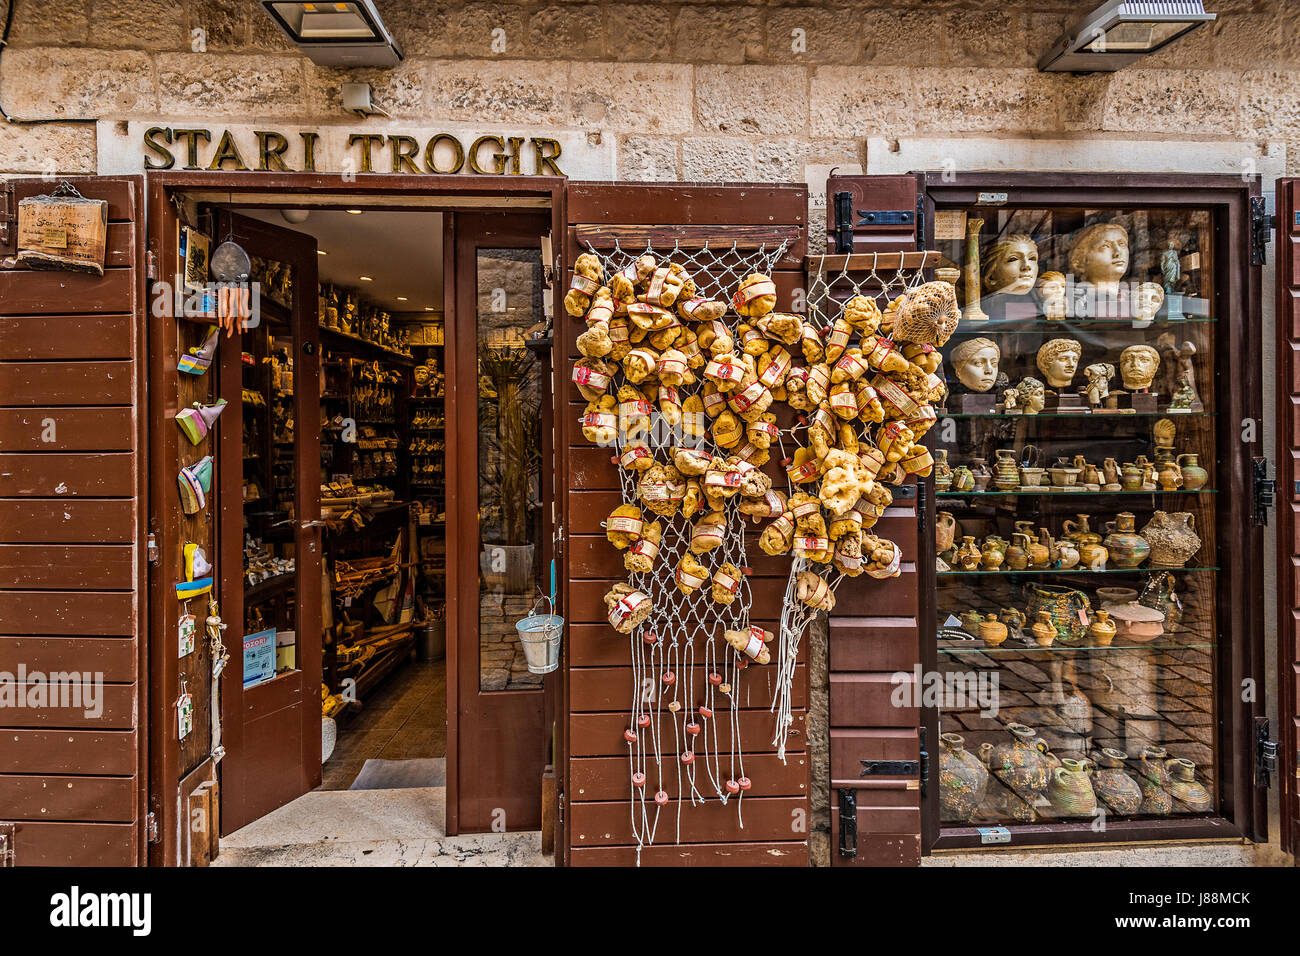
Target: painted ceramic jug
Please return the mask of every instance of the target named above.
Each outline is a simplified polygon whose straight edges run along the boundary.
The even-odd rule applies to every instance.
[[[999,449],[996,453],[994,484],[999,490],[1013,491],[1020,485],[1019,470],[1014,449]]]
[[[1007,626],[999,620],[997,614],[990,614],[978,624],[979,636],[987,646],[994,647],[999,646],[1006,641],[1008,634]]]
[[[1170,782],[1165,762],[1168,757],[1167,750],[1159,747],[1149,747],[1144,749],[1139,759],[1139,769],[1138,780],[1143,797],[1139,812],[1147,815],[1166,816],[1172,812],[1174,802],[1167,788]]]
[[[936,515],[936,550],[941,555],[953,549],[956,539],[957,523],[953,514],[946,511],[939,511]]]
[[[1213,801],[1208,791],[1196,778],[1196,764],[1188,758],[1174,758],[1165,763],[1169,776],[1168,791],[1173,799],[1175,812],[1206,813],[1213,809]]]
[[[935,487],[937,492],[947,492],[952,485],[953,475],[952,469],[948,461],[948,449],[938,449],[935,453],[936,459],[933,469]]]
[[[1183,568],[1201,547],[1201,540],[1194,530],[1194,515],[1189,512],[1169,513],[1157,510],[1142,530],[1141,535],[1150,546],[1151,568]]]
[[[1088,629],[1089,635],[1097,646],[1110,646],[1116,634],[1116,624],[1110,619],[1108,611],[1101,609],[1096,611]]]
[[[1206,485],[1209,479],[1208,471],[1199,465],[1198,455],[1193,453],[1186,453],[1177,456],[1177,462],[1182,474],[1184,490],[1189,491],[1198,490]]]
[[[996,571],[1001,567],[1005,559],[1005,545],[998,539],[991,539],[985,541],[981,549],[981,566],[983,570]]]
[[[1114,748],[1104,748],[1094,759],[1095,768],[1092,777],[1092,783],[1095,794],[1111,812],[1122,815],[1131,815],[1137,812],[1142,803],[1143,795],[1140,786],[1126,771],[1125,766],[1128,756],[1125,752]]]
[[[1053,806],[1062,816],[1075,817],[1092,817],[1096,810],[1096,796],[1088,776],[1086,762],[1066,757],[1061,759],[1061,765],[1054,770],[1049,781],[1046,795]]]
[[[958,564],[963,571],[974,571],[979,567],[982,555],[980,550],[976,544],[974,536],[963,536],[961,545],[957,548],[955,556]]]
[[[1135,532],[1135,518],[1132,513],[1122,512],[1113,520],[1104,524],[1107,535],[1103,543],[1108,552],[1110,562],[1116,567],[1124,569],[1136,568],[1146,560],[1151,551],[1151,547],[1145,538]]]
[[[968,822],[984,798],[989,776],[988,770],[977,757],[964,749],[964,739],[956,733],[945,733],[940,735],[941,746],[940,763],[940,795],[941,819],[945,822]]]
[[[1046,792],[1051,766],[1045,752],[1045,745],[1037,736],[1036,731],[1022,724],[1012,723],[1006,727],[1011,736],[1010,740],[993,747],[989,757],[989,768],[998,779],[1032,808],[1033,803]]]
[[[1086,632],[1085,620],[1090,608],[1087,596],[1078,590],[1054,585],[1043,585],[1031,582],[1023,585],[1022,592],[1027,602],[1026,615],[1033,620],[1040,613],[1047,613],[1058,634],[1058,639],[1064,644],[1077,644],[1083,642]]]
[[[1028,551],[1030,540],[1028,535],[1021,533],[1014,533],[1012,537],[1012,542],[1005,553],[1004,557],[1006,566],[1011,570],[1024,570],[1028,567],[1029,559]]]

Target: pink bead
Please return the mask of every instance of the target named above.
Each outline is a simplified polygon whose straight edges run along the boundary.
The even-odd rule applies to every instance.
[[[653,632],[648,632],[643,636],[643,640],[646,644],[651,645],[658,643],[658,636]]]
[[[655,793],[654,799],[655,803],[661,806],[668,804],[669,796],[665,791],[660,790]]]
[[[685,730],[692,735],[698,735],[701,730],[701,726],[697,723],[692,722],[685,725]]]
[[[681,756],[681,760],[683,763],[688,765],[694,762],[695,756],[692,751],[685,751]]]
[[[747,792],[752,786],[752,782],[747,776],[741,776],[737,782],[740,789]]]
[[[646,780],[646,775],[641,772],[635,772],[632,776],[632,782],[634,786],[640,788],[645,786]]]
[[[736,660],[735,665],[738,670],[742,670],[748,667],[750,663],[748,658],[738,655]]]
[[[671,685],[675,683],[676,677],[675,673],[671,671],[665,671],[662,677],[662,682],[666,685]]]
[[[725,782],[725,787],[728,793],[735,794],[739,792],[740,786],[738,782],[734,780],[729,780]]]
[[[713,715],[713,710],[705,706],[699,706],[699,713],[702,718],[711,718]]]
[[[633,729],[629,728],[624,733],[625,740],[633,744],[639,737]]]
[[[708,678],[710,683],[716,686],[721,684],[723,679],[721,674],[713,673],[709,673]]]
[[[638,719],[638,726],[642,728],[648,727],[652,721],[648,714],[642,714]]]

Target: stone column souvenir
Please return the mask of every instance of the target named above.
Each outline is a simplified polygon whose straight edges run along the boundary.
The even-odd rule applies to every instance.
[[[1042,274],[1037,283],[1038,292],[1045,318],[1049,320],[1064,320],[1068,317],[1067,298],[1067,280],[1064,274],[1058,271],[1050,271]]]
[[[1138,413],[1151,413],[1157,410],[1157,396],[1149,391],[1160,364],[1160,354],[1152,347],[1145,345],[1135,345],[1127,348],[1121,353],[1119,367],[1124,388],[1130,392],[1131,407]]]
[[[999,376],[1000,349],[997,343],[987,338],[980,337],[963,341],[952,349],[948,358],[958,380],[970,392],[951,395],[950,400],[960,414],[985,414],[994,411],[995,398],[991,391],[998,382]]]
[[[968,218],[966,230],[966,248],[964,285],[965,299],[963,318],[972,322],[986,321],[989,317],[980,307],[981,286],[980,265],[979,234],[984,225],[984,219]]]
[[[1098,223],[1081,230],[1069,254],[1069,267],[1077,282],[1084,283],[1086,292],[1095,298],[1093,302],[1084,304],[1083,314],[1099,318],[1114,317],[1118,311],[1120,283],[1127,273],[1130,261],[1128,232],[1119,223]]]

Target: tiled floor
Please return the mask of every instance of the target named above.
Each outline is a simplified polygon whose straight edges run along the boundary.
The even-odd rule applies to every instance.
[[[361,713],[340,723],[337,747],[322,769],[322,790],[347,790],[368,758],[403,759],[440,757],[446,755],[446,661],[411,663],[394,672],[365,699]]]

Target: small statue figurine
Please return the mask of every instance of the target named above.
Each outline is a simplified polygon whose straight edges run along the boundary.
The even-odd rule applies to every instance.
[[[1019,400],[1019,394],[1016,388],[1009,388],[1003,391],[1003,412],[1006,414],[1022,414],[1024,410],[1020,407]]]
[[[1177,387],[1170,401],[1170,410],[1197,412],[1205,410],[1197,389],[1195,371],[1192,360],[1196,352],[1195,345],[1187,340],[1177,351],[1178,362]]]
[[[964,283],[965,303],[963,318],[968,321],[986,321],[990,317],[980,308],[980,267],[979,234],[984,225],[984,219],[968,218],[966,226],[966,250]]]
[[[1046,395],[1046,388],[1042,382],[1032,377],[1026,377],[1020,381],[1016,388],[1020,406],[1023,408],[1023,414],[1030,415],[1036,415],[1045,407]]]
[[[1087,380],[1087,393],[1089,404],[1094,408],[1100,407],[1109,395],[1109,380],[1115,376],[1115,367],[1108,363],[1096,363],[1085,367],[1085,373]]]
[[[1176,292],[1175,288],[1181,276],[1181,263],[1179,254],[1174,240],[1170,239],[1166,250],[1162,253],[1160,262],[1162,275],[1164,279],[1164,293]]]
[[[1064,320],[1068,317],[1067,304],[1067,281],[1065,275],[1058,271],[1050,271],[1042,274],[1038,281],[1037,286],[1044,313],[1045,318],[1051,320]]]

